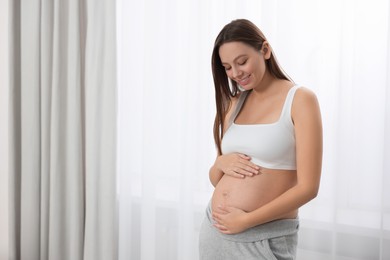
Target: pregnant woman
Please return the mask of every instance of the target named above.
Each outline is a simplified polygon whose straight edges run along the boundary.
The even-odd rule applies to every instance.
[[[315,94],[307,88],[297,86],[282,70],[278,64],[270,45],[260,30],[248,20],[240,19],[227,24],[217,36],[212,56],[212,66],[215,88],[217,112],[214,127],[214,137],[218,153],[216,160],[209,173],[210,180],[215,189],[200,231],[199,246],[201,260],[236,259],[242,260],[255,259],[295,259],[299,224],[298,215],[298,208],[317,196],[320,182],[322,155],[322,128],[320,110]]]

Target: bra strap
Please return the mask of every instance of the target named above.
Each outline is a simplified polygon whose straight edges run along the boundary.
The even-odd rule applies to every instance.
[[[240,96],[237,102],[237,104],[234,111],[231,115],[228,121],[228,125],[227,128],[229,128],[234,121],[240,111],[243,104],[249,91],[243,91],[245,92],[241,92]]]
[[[282,117],[287,119],[287,120],[291,121],[291,111],[292,105],[296,90],[301,86],[295,85],[289,91],[286,98],[283,108],[282,113]]]

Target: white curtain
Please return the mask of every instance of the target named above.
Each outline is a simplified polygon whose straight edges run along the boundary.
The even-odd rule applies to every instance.
[[[0,1],[0,34],[2,39],[0,42],[0,116],[0,189],[0,259],[8,259],[8,241],[9,228],[8,226],[9,220],[8,211],[9,213],[8,200],[8,126],[8,109],[9,79],[8,56],[9,51],[8,32],[8,1]]]
[[[296,82],[312,89],[318,96],[323,114],[324,136],[324,157],[323,174],[320,192],[316,199],[303,207],[300,212],[301,226],[299,237],[298,259],[322,260],[390,259],[390,90],[389,86],[390,64],[390,7],[388,1],[315,0],[265,1],[218,0],[212,1],[170,0],[124,1],[118,1],[117,25],[118,31],[119,126],[118,130],[119,259],[168,259],[197,259],[198,230],[213,189],[208,180],[208,170],[216,156],[212,136],[212,125],[214,114],[214,95],[210,59],[214,40],[223,25],[237,18],[248,18],[260,27],[268,38],[282,66]]]
[[[10,1],[10,152],[9,156],[10,206],[10,243],[9,259],[54,259],[75,260],[82,259],[101,260],[117,259],[116,204],[116,88],[115,1],[105,0],[32,0],[24,1]]]

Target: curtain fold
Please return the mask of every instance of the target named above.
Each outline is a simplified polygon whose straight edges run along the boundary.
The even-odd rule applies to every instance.
[[[92,1],[84,0],[54,1],[44,0],[22,1],[17,0],[10,2],[11,57],[10,62],[10,198],[10,251],[11,259],[116,259],[117,252],[116,201],[116,71],[115,1]]]

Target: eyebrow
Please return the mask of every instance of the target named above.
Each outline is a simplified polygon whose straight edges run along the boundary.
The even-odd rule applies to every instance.
[[[234,58],[233,62],[240,58],[244,56],[248,56],[246,54],[242,54],[240,55],[235,58]],[[221,61],[222,65],[228,65],[228,63],[222,62],[222,59]]]

